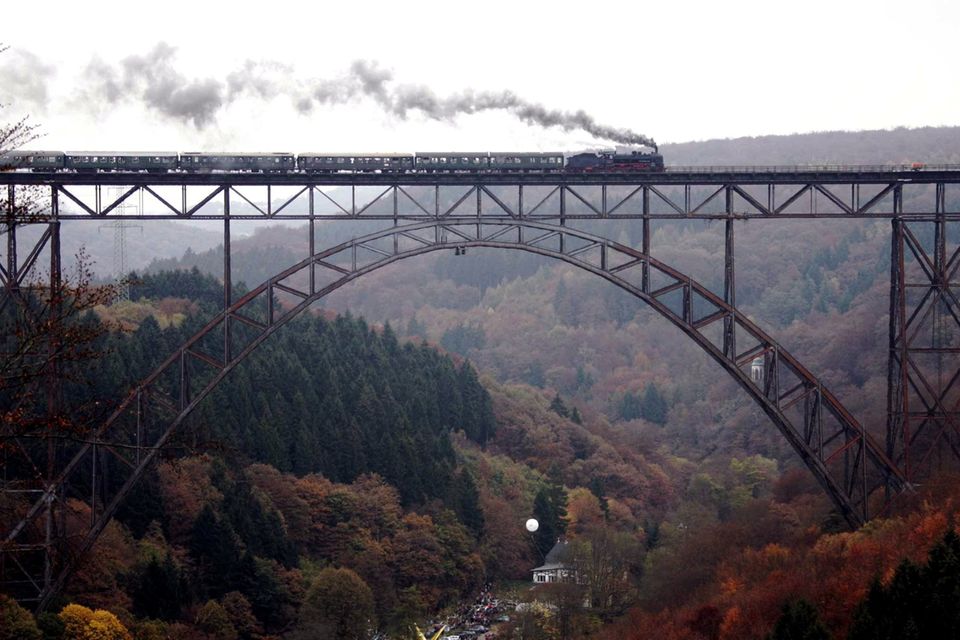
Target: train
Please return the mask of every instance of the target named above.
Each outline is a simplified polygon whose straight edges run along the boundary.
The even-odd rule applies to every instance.
[[[556,152],[428,152],[409,154],[385,153],[271,153],[259,152],[248,153],[91,151],[85,152],[16,150],[0,153],[0,170],[12,171],[94,173],[105,172],[161,173],[294,173],[307,174],[374,173],[398,174],[421,173],[629,173],[665,171],[663,157],[656,151],[594,151],[571,154]]]

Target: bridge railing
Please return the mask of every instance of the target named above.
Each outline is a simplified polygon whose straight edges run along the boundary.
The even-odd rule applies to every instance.
[[[912,163],[910,164],[863,165],[828,164],[816,165],[732,165],[728,166],[716,165],[667,165],[665,168],[667,173],[869,173],[900,172],[909,173],[929,171],[960,171],[960,164],[938,164]]]

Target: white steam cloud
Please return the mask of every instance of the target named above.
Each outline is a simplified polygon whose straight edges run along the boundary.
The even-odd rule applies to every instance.
[[[115,65],[96,58],[89,63],[82,77],[81,103],[95,109],[121,102],[138,102],[166,117],[203,129],[213,123],[221,110],[240,98],[271,100],[278,96],[287,96],[299,113],[309,113],[319,105],[341,105],[363,100],[372,101],[386,113],[403,120],[414,114],[439,121],[454,122],[459,116],[491,111],[505,112],[530,125],[587,133],[595,139],[619,144],[657,147],[654,139],[630,130],[603,125],[586,112],[556,110],[525,99],[512,92],[466,91],[441,97],[426,86],[398,83],[390,71],[371,61],[356,60],[344,75],[335,79],[304,80],[295,76],[293,69],[283,64],[267,61],[248,61],[224,78],[188,78],[175,65],[176,48],[161,42],[146,54],[129,56]],[[47,94],[41,80],[30,92],[38,102],[46,98]]]

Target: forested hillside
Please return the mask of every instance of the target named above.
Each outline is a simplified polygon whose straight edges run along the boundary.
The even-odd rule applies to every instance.
[[[400,344],[389,326],[375,332],[362,320],[343,316],[328,320],[315,314],[299,318],[260,348],[219,386],[193,419],[199,427],[198,437],[205,437],[249,458],[298,474],[319,473],[335,481],[350,482],[363,473],[378,473],[396,487],[407,504],[438,497],[451,479],[455,456],[448,435],[458,429],[481,446],[496,432],[490,398],[468,362],[456,363],[423,344]],[[103,310],[105,316],[122,321],[124,313],[153,312],[153,304],[166,311],[163,330],[154,315],[146,315],[131,333],[111,333],[102,346],[107,353],[92,375],[99,383],[94,392],[103,397],[115,397],[123,385],[144,378],[162,359],[201,327],[222,298],[222,289],[214,279],[194,271],[144,276],[133,289],[131,304]]]
[[[560,397],[480,381],[470,361],[451,358],[420,340],[399,340],[389,325],[373,328],[359,318],[310,314],[291,323],[254,353],[201,405],[154,471],[138,484],[67,591],[67,599],[112,613],[138,637],[203,637],[237,633],[239,638],[324,635],[325,613],[312,609],[312,592],[329,588],[328,580],[347,580],[352,590],[337,592],[340,603],[360,599],[354,623],[405,634],[413,621],[468,597],[484,581],[525,578],[568,525],[567,513],[574,529],[639,530],[656,522],[673,498],[666,460],[657,451],[634,451],[601,419],[588,420]],[[97,308],[97,320],[126,330],[107,332],[96,346],[103,354],[85,375],[91,384],[70,385],[66,402],[106,414],[123,389],[143,376],[214,314],[223,296],[217,281],[194,270],[137,276],[130,301]],[[543,522],[543,530],[532,540],[521,525],[532,514]],[[40,620],[56,638],[59,617]],[[598,510],[600,503],[613,520],[605,524]],[[323,567],[334,567],[348,573],[328,574]]]

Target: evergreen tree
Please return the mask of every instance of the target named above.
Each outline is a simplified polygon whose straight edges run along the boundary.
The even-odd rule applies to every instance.
[[[409,320],[406,331],[406,335],[412,337],[414,336],[424,338],[428,337],[427,336],[426,328],[417,318],[415,314]]]
[[[642,404],[636,394],[627,391],[622,398],[617,409],[618,415],[624,420],[634,420],[642,417],[643,413]]]
[[[540,523],[535,535],[535,545],[542,559],[563,535],[566,529],[566,495],[563,487],[557,484],[553,484],[541,488],[536,495],[533,506],[533,517]]]
[[[295,546],[287,537],[280,515],[275,509],[268,508],[253,493],[249,484],[245,481],[233,482],[223,479],[219,486],[224,495],[222,510],[234,531],[243,542],[248,550],[258,556],[275,560],[289,568],[297,565],[297,554]]]
[[[569,418],[570,414],[569,410],[558,393],[556,393],[549,406],[550,410],[564,418]]]
[[[236,566],[234,574],[230,580],[224,584],[225,590],[238,591],[248,599],[254,614],[268,630],[279,630],[290,624],[295,613],[294,598],[276,576],[275,572],[269,561],[256,558],[248,552],[243,554]]]
[[[582,365],[578,365],[576,375],[576,389],[579,391],[587,391],[594,385],[595,381],[592,374],[586,371]]]
[[[237,538],[231,527],[218,517],[210,505],[206,505],[197,518],[192,529],[190,543],[190,552],[197,562],[201,584],[208,596],[219,596],[227,591],[236,573],[240,557],[240,551]]]
[[[830,636],[820,621],[817,610],[808,602],[803,599],[786,603],[772,633],[768,636],[768,640],[829,640]]]
[[[481,327],[472,325],[465,325],[461,323],[454,327],[445,331],[441,338],[440,344],[445,350],[462,355],[467,355],[469,351],[482,349],[486,343],[485,333]]]
[[[556,288],[553,301],[554,312],[561,324],[569,326],[578,326],[579,324],[581,309],[583,303],[581,297],[574,292],[571,292],[562,278]]]
[[[152,522],[162,522],[165,516],[156,473],[151,472],[146,474],[133,487],[117,511],[116,518],[127,526],[136,539],[143,538]]]
[[[523,378],[525,382],[535,387],[542,388],[546,385],[546,377],[542,363],[538,362],[534,362],[529,365]]]
[[[130,590],[135,615],[146,618],[166,620],[175,620],[179,617],[184,606],[188,605],[190,601],[187,585],[180,571],[168,553],[162,560],[154,555],[134,578]]]
[[[447,502],[452,508],[460,521],[478,539],[482,533],[485,521],[483,512],[480,503],[480,495],[472,474],[465,467],[455,476],[451,484],[450,495]]]
[[[661,425],[665,424],[667,419],[668,406],[665,400],[653,383],[648,383],[645,389],[641,412],[643,418],[649,422]]]
[[[462,418],[464,431],[469,438],[479,444],[484,445],[495,432],[496,422],[489,393],[481,386],[475,370],[467,360],[460,368],[458,375],[458,385],[462,402]]]

